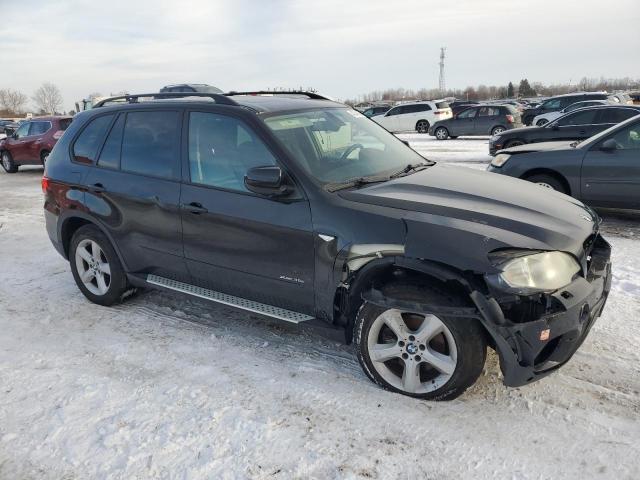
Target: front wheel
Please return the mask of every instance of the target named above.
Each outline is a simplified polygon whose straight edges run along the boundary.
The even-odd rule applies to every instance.
[[[120,261],[108,238],[95,225],[86,225],[77,230],[72,239],[69,255],[70,266],[77,285],[85,296],[94,303],[106,306],[112,305],[120,300],[127,289],[127,278]]]
[[[541,174],[537,174],[530,176],[525,179],[540,186],[549,189],[555,190],[566,194],[567,191],[565,187],[559,179],[551,175]]]
[[[43,166],[45,166],[47,160],[49,156],[50,152],[46,150],[43,150],[40,155],[40,159]]]
[[[13,162],[11,154],[7,151],[3,151],[2,153],[1,160],[2,165],[4,169],[7,173],[15,173],[17,172],[19,167]]]
[[[536,126],[543,126],[547,124],[548,122],[549,121],[543,118],[541,119],[540,119],[536,122]]]
[[[491,130],[491,134],[492,136],[496,136],[502,134],[505,130],[505,128],[501,126],[496,126]]]
[[[439,140],[446,140],[449,136],[449,134],[448,130],[444,127],[439,127],[434,131],[435,137]]]
[[[523,145],[526,143],[524,141],[516,139],[506,142],[504,149]]]
[[[354,326],[354,337],[358,359],[368,377],[383,388],[409,396],[432,400],[450,400],[459,396],[477,380],[484,366],[486,354],[486,341],[480,326],[475,319],[428,314],[419,314],[396,308],[387,308],[365,303],[358,312]],[[383,293],[395,299],[440,306],[461,306],[464,302],[438,290],[407,285],[388,286]]]
[[[419,120],[421,121],[418,121],[415,128],[418,133],[424,134],[428,133],[429,127],[430,126],[428,121],[424,120]]]

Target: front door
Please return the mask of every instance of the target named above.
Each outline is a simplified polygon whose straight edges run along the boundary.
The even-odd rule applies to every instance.
[[[302,197],[287,202],[260,196],[250,192],[244,187],[244,176],[250,167],[277,165],[276,158],[256,131],[239,118],[226,114],[192,111],[185,120],[185,128],[188,132],[187,162],[182,193],[182,218],[185,259],[195,283],[214,290],[303,313],[314,314],[314,248],[310,208],[307,200]]]
[[[24,161],[27,157],[27,148],[29,138],[28,137],[30,125],[30,122],[25,122],[15,132],[13,135],[7,137],[5,142],[7,150],[10,152],[13,160],[17,163]]]
[[[640,209],[640,122],[636,122],[611,135],[592,147],[586,154],[583,160],[581,179],[582,186],[581,191],[582,200],[590,205],[608,208],[619,208]],[[609,139],[613,139],[617,148],[613,150],[602,150],[602,144]]]
[[[471,107],[459,113],[451,123],[452,125],[452,130],[450,134],[455,136],[466,135],[474,135],[476,131],[475,124],[477,116],[478,108],[474,107]]]
[[[94,216],[98,218],[117,244],[128,268],[133,273],[152,274],[184,280],[188,278],[183,252],[180,210],[180,133],[182,111],[168,109],[164,111],[130,111],[121,114],[116,118],[112,115],[98,117],[87,126],[74,145],[74,154],[79,161],[96,164],[89,172],[84,182],[89,187],[85,197],[85,203]],[[103,128],[109,132],[95,163],[93,159],[97,154],[92,137],[99,137]]]

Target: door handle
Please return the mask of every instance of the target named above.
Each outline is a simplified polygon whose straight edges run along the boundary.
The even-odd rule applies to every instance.
[[[106,190],[104,186],[100,183],[96,183],[94,184],[89,186],[88,189],[91,192],[96,193],[100,193],[105,191]]]
[[[192,203],[182,205],[182,208],[194,214],[200,214],[207,213],[209,209],[207,209],[197,202],[190,202]]]

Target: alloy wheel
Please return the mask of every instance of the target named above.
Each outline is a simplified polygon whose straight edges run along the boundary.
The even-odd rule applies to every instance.
[[[83,239],[76,248],[75,257],[76,266],[80,279],[88,290],[95,295],[102,296],[108,292],[111,282],[111,268],[103,251],[97,242],[89,239]]]
[[[452,333],[437,316],[429,314],[416,314],[394,309],[390,309],[385,311],[374,320],[370,330],[367,342],[369,356],[376,371],[386,382],[398,389],[411,394],[422,394],[436,390],[449,381],[457,367],[457,347]]]
[[[502,134],[505,130],[505,129],[501,127],[497,127],[493,129],[492,135],[498,135]]]
[[[444,140],[448,137],[448,133],[446,129],[442,128],[440,128],[436,130],[435,135],[436,133],[436,138],[440,140]]]
[[[9,170],[11,167],[11,163],[9,159],[8,153],[4,152],[2,155],[2,163],[5,170]]]
[[[420,133],[427,133],[428,131],[429,126],[427,122],[425,121],[421,121],[417,123],[416,128],[417,132]]]

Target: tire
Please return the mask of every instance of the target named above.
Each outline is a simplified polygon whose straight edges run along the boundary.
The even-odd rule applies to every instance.
[[[561,180],[560,180],[552,175],[546,174],[537,174],[524,178],[528,181],[539,185],[543,187],[555,190],[562,193],[567,194],[567,190]]]
[[[7,173],[16,173],[20,167],[14,163],[12,159],[11,154],[7,151],[3,151],[1,157],[0,162]]]
[[[498,135],[502,133],[507,130],[504,127],[500,126],[495,126],[491,131],[491,135],[493,136]]]
[[[469,318],[409,314],[393,308],[382,307],[365,302],[357,313],[354,325],[354,340],[358,359],[367,376],[384,389],[416,398],[432,400],[450,400],[459,396],[476,381],[482,371],[486,356],[486,341],[484,333],[477,320]],[[396,284],[384,288],[384,294],[398,300],[416,301],[439,306],[454,306],[467,305],[463,299],[432,287]],[[427,340],[420,340],[421,329],[427,320],[430,333],[425,333]],[[406,366],[417,372],[417,376],[403,378]],[[442,370],[437,369],[426,360],[427,356],[432,360],[438,362]],[[376,353],[374,346],[388,343],[389,346]],[[388,323],[394,324],[401,335],[394,334]]]
[[[453,136],[451,134],[449,138],[452,139],[456,139],[459,137],[457,136]]]
[[[40,159],[43,166],[45,166],[45,164],[50,153],[51,152],[47,150],[43,150],[40,154]]]
[[[504,147],[505,149],[508,148],[524,145],[526,142],[522,140],[517,139],[513,140],[507,141]]]
[[[434,132],[434,136],[439,140],[445,140],[449,137],[449,133],[447,129],[448,128],[442,127],[437,127]]]
[[[536,122],[536,126],[543,126],[548,123],[548,120],[547,120],[543,118],[541,119],[540,119]]]
[[[425,120],[419,120],[416,124],[416,125],[415,129],[417,133],[427,134],[430,126],[429,122]]]
[[[121,263],[108,238],[95,225],[85,225],[77,230],[72,238],[69,253],[69,260],[72,272],[77,285],[87,299],[94,303],[105,306],[109,306],[120,301],[127,290],[127,278]],[[102,284],[98,279],[102,275]],[[98,251],[94,250],[96,245],[98,246]]]

